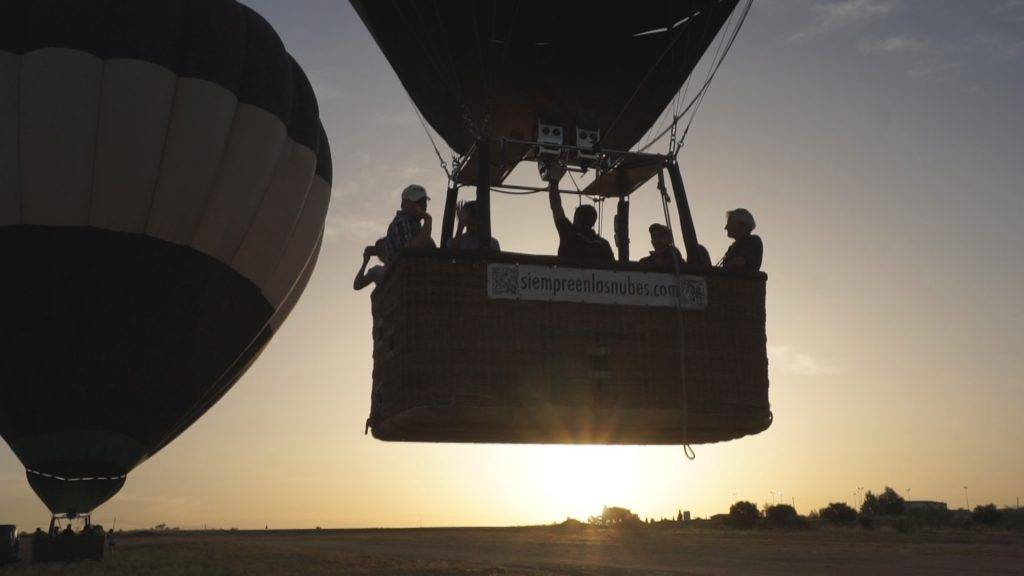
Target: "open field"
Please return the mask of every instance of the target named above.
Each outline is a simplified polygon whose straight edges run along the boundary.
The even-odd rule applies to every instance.
[[[534,527],[526,528],[464,529],[182,532],[124,534],[119,537],[115,553],[102,563],[88,562],[77,565],[34,565],[28,562],[0,568],[0,575],[194,574],[199,575],[307,575],[350,574],[380,576],[503,575],[701,575],[900,574],[1024,574],[1024,534],[985,532],[919,532],[906,534],[850,530],[817,530],[808,532],[696,530],[621,530],[586,528]]]

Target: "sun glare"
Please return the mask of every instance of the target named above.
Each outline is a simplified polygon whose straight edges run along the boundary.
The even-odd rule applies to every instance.
[[[544,471],[542,481],[549,510],[555,511],[561,516],[585,520],[590,516],[599,514],[603,505],[631,506],[638,493],[639,479],[637,472],[638,456],[636,447],[600,446],[551,446],[542,448],[538,469]]]

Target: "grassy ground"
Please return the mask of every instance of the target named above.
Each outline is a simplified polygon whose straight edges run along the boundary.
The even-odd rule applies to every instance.
[[[851,530],[817,530],[808,532],[657,530],[627,531],[539,527],[535,528],[338,531],[283,531],[129,534],[119,536],[116,552],[101,563],[89,562],[72,565],[24,563],[0,568],[0,575],[155,575],[187,574],[204,575],[327,575],[346,574],[384,576],[470,575],[474,576],[571,575],[838,574],[1024,574],[1024,535],[1012,533],[942,532],[905,534]]]

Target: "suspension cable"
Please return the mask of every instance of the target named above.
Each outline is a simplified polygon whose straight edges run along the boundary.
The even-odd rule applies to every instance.
[[[696,111],[708,91],[711,83],[732,47],[739,32],[746,19],[752,5],[752,0],[749,0],[723,51],[700,89],[679,113],[673,115],[672,123],[656,135],[644,146],[637,151],[642,153],[647,151],[667,135],[676,131],[678,122],[692,110],[695,112],[691,115],[683,135],[679,140],[678,148],[671,152],[676,155],[681,147],[689,128],[693,121]]]
[[[406,94],[415,113],[422,127],[428,138],[439,161],[439,165],[450,182],[452,179],[452,172],[450,172],[446,161],[441,153],[429,128],[418,108],[407,91]],[[455,157],[454,152],[451,156]]]
[[[690,460],[695,460],[695,454],[689,443],[688,427],[689,423],[689,415],[687,369],[685,354],[685,317],[683,311],[683,283],[682,272],[676,253],[672,252],[672,259],[677,291],[676,296],[677,323],[679,338],[679,369],[681,384],[681,401],[683,410],[682,429],[682,438],[685,457]],[[657,186],[660,193],[665,221],[672,241],[671,250],[676,251],[674,234],[668,205],[669,199],[664,179],[663,169],[657,172],[658,181]]]
[[[699,98],[680,139],[676,150],[670,152],[676,156],[681,149],[697,114],[711,84],[711,83],[732,47],[752,7],[753,0],[748,1],[730,37],[720,58],[709,75],[704,88],[700,93]]]
[[[677,117],[681,114],[679,110],[685,100],[693,76],[691,68],[691,73],[687,74],[681,90],[677,91],[671,102],[671,106],[664,111],[653,133],[662,134],[661,129],[666,119],[672,117],[674,122],[678,122]],[[711,8],[712,11],[705,20],[702,29],[701,34],[696,46],[702,45],[709,31],[714,9],[718,9],[718,4]],[[690,50],[691,42],[684,43],[682,58],[684,63]],[[643,146],[646,150],[656,139]],[[697,62],[694,62],[695,69]],[[671,110],[671,114],[667,113]]]
[[[677,133],[678,119],[682,117],[682,113],[679,109],[686,100],[686,96],[694,75],[693,73],[697,63],[695,63],[693,68],[687,77],[682,89],[679,100],[674,104],[673,113],[673,121],[670,126],[668,151],[670,155],[675,150],[677,143]],[[702,45],[710,29],[711,18],[709,16],[705,22],[698,45]],[[721,47],[721,39],[711,61],[713,63],[718,57],[719,51]]]

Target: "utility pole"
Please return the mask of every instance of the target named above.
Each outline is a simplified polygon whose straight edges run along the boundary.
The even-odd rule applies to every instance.
[[[970,510],[968,492],[968,486],[964,484],[963,488],[965,495],[965,502],[966,508],[968,511]]]
[[[908,501],[911,500],[911,488],[907,487],[909,488],[906,488],[907,495],[907,499]]]

